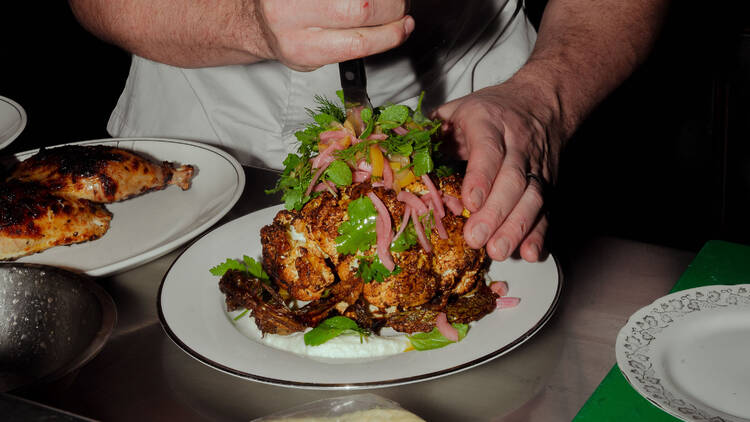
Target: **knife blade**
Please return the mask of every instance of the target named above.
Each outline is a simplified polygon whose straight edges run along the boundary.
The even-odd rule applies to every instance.
[[[353,123],[362,122],[358,112],[363,108],[373,108],[367,93],[367,85],[365,67],[363,58],[359,58],[346,61],[339,63],[339,71],[347,119]],[[354,124],[354,128],[359,128],[360,124]],[[359,130],[354,131],[359,133]]]

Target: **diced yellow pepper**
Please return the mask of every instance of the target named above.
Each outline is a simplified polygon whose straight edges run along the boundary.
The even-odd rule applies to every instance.
[[[384,158],[382,153],[377,145],[371,145],[370,150],[370,158],[372,169],[372,176],[377,177],[383,177]]]
[[[417,180],[416,177],[410,169],[406,171],[400,171],[395,173],[395,179],[400,187],[405,187]]]

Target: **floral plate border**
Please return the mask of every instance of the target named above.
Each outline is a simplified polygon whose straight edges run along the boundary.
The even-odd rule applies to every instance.
[[[661,332],[679,321],[687,315],[697,312],[733,307],[750,307],[750,283],[739,285],[710,285],[676,292],[658,299],[651,304],[635,312],[618,334],[616,345],[617,362],[621,372],[634,389],[659,408],[683,420],[717,422],[750,422],[750,420],[721,414],[692,403],[678,393],[671,391],[662,384],[659,374],[651,360],[651,346]]]

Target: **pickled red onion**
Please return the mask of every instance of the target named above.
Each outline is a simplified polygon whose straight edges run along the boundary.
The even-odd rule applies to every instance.
[[[388,137],[388,135],[380,133],[381,134],[373,133],[368,136],[367,140],[386,140]]]
[[[462,215],[464,207],[460,199],[454,196],[447,194],[443,193],[443,200],[445,204],[454,215]]]
[[[408,204],[405,207],[405,211],[402,217],[402,220],[401,225],[398,231],[394,236],[394,239],[398,239],[398,238],[403,232],[408,224],[409,219],[412,211]]]
[[[321,181],[323,182],[317,184],[313,189],[314,192],[327,191],[331,192],[334,196],[337,194],[337,189],[335,185],[331,182],[329,181]]]
[[[455,342],[459,341],[459,334],[456,328],[455,328],[448,322],[446,314],[444,312],[440,312],[437,317],[436,322],[436,326],[442,335],[449,340]]]
[[[501,297],[502,297],[508,294],[509,288],[507,282],[503,281],[498,281],[490,284],[490,289],[496,294]]]
[[[412,220],[414,225],[418,240],[423,249],[428,253],[432,250],[430,242],[426,238],[423,226],[419,221],[419,218],[416,212],[411,213]]]
[[[388,159],[384,157],[383,176],[383,186],[387,189],[392,189],[393,187],[394,176],[392,168],[390,167],[390,163]]]
[[[393,132],[394,132],[399,135],[404,135],[408,133],[408,130],[401,126],[399,126],[394,128],[393,127]]]
[[[358,171],[353,172],[353,181],[358,183],[367,181],[371,178],[371,174],[369,172],[365,171],[358,170]]]
[[[439,237],[442,239],[447,239],[448,235],[446,230],[442,222],[442,219],[433,214],[435,226],[438,232]],[[431,203],[429,209],[434,212],[434,207]]]
[[[372,165],[365,160],[366,159],[362,159],[357,162],[357,169],[371,173],[372,171]]]
[[[305,196],[307,196],[311,193],[316,182],[327,167],[330,163],[330,162],[324,166],[318,169],[315,174],[311,180],[305,193]]]
[[[501,297],[497,299],[496,300],[496,308],[499,309],[511,308],[517,306],[520,302],[520,298],[516,297]]]
[[[366,194],[370,199],[378,212],[378,217],[376,221],[377,250],[378,256],[381,262],[389,271],[393,271],[395,268],[395,264],[389,250],[392,239],[391,220],[388,210],[381,200],[374,192],[371,191]]]
[[[334,157],[333,152],[337,150],[342,150],[346,148],[338,142],[332,142],[327,148],[318,155],[312,159],[311,163],[313,168],[317,168],[326,167],[335,160],[335,155]]]
[[[410,192],[406,191],[402,191],[397,194],[397,200],[405,203],[409,206],[415,211],[417,215],[422,215],[426,213],[428,209],[422,201],[414,194]]]
[[[428,175],[422,175],[422,179],[428,189],[435,207],[435,211],[438,217],[442,219],[445,215],[445,212],[440,191],[434,184]]]
[[[344,129],[339,130],[332,130],[321,132],[319,136],[320,141],[326,143],[329,141],[336,141],[344,138],[351,135],[350,131]]]

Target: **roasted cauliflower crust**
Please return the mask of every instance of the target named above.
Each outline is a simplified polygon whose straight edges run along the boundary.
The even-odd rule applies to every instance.
[[[219,284],[220,291],[225,294],[227,310],[232,311],[244,308],[250,310],[257,326],[262,333],[280,334],[285,335],[304,330],[305,326],[298,318],[269,287],[263,285],[263,282],[256,278],[248,276],[245,272],[236,270],[229,270],[221,278]]]
[[[455,297],[447,304],[438,306],[430,304],[394,313],[386,317],[385,325],[401,332],[410,333],[431,331],[436,326],[436,319],[439,312],[444,312],[450,323],[467,323],[478,320],[495,310],[497,295],[484,283],[479,283],[476,289],[469,294],[459,297]]]
[[[396,198],[396,192],[379,187],[374,188],[368,183],[358,183],[343,189],[335,196],[327,191],[308,202],[301,211],[280,211],[271,225],[262,228],[263,264],[270,276],[295,299],[314,302],[325,297],[327,302],[335,302],[339,312],[360,301],[381,315],[395,311],[403,311],[430,304],[432,310],[445,307],[451,299],[475,289],[483,280],[487,260],[484,248],[477,250],[469,248],[462,237],[465,217],[452,215],[446,208],[446,215],[442,220],[448,234],[448,239],[440,239],[436,229],[432,228],[431,239],[434,251],[427,253],[417,244],[407,251],[391,254],[401,271],[379,282],[364,283],[357,273],[359,260],[356,256],[339,254],[336,249],[339,225],[348,218],[348,206],[350,202],[372,191],[383,201],[391,216],[393,232],[399,229],[406,205]],[[461,179],[456,176],[449,176],[438,181],[441,190],[459,198]],[[407,189],[420,196],[428,190],[420,180],[409,185]],[[369,251],[360,252],[358,256],[374,256],[378,254],[374,244]]]

